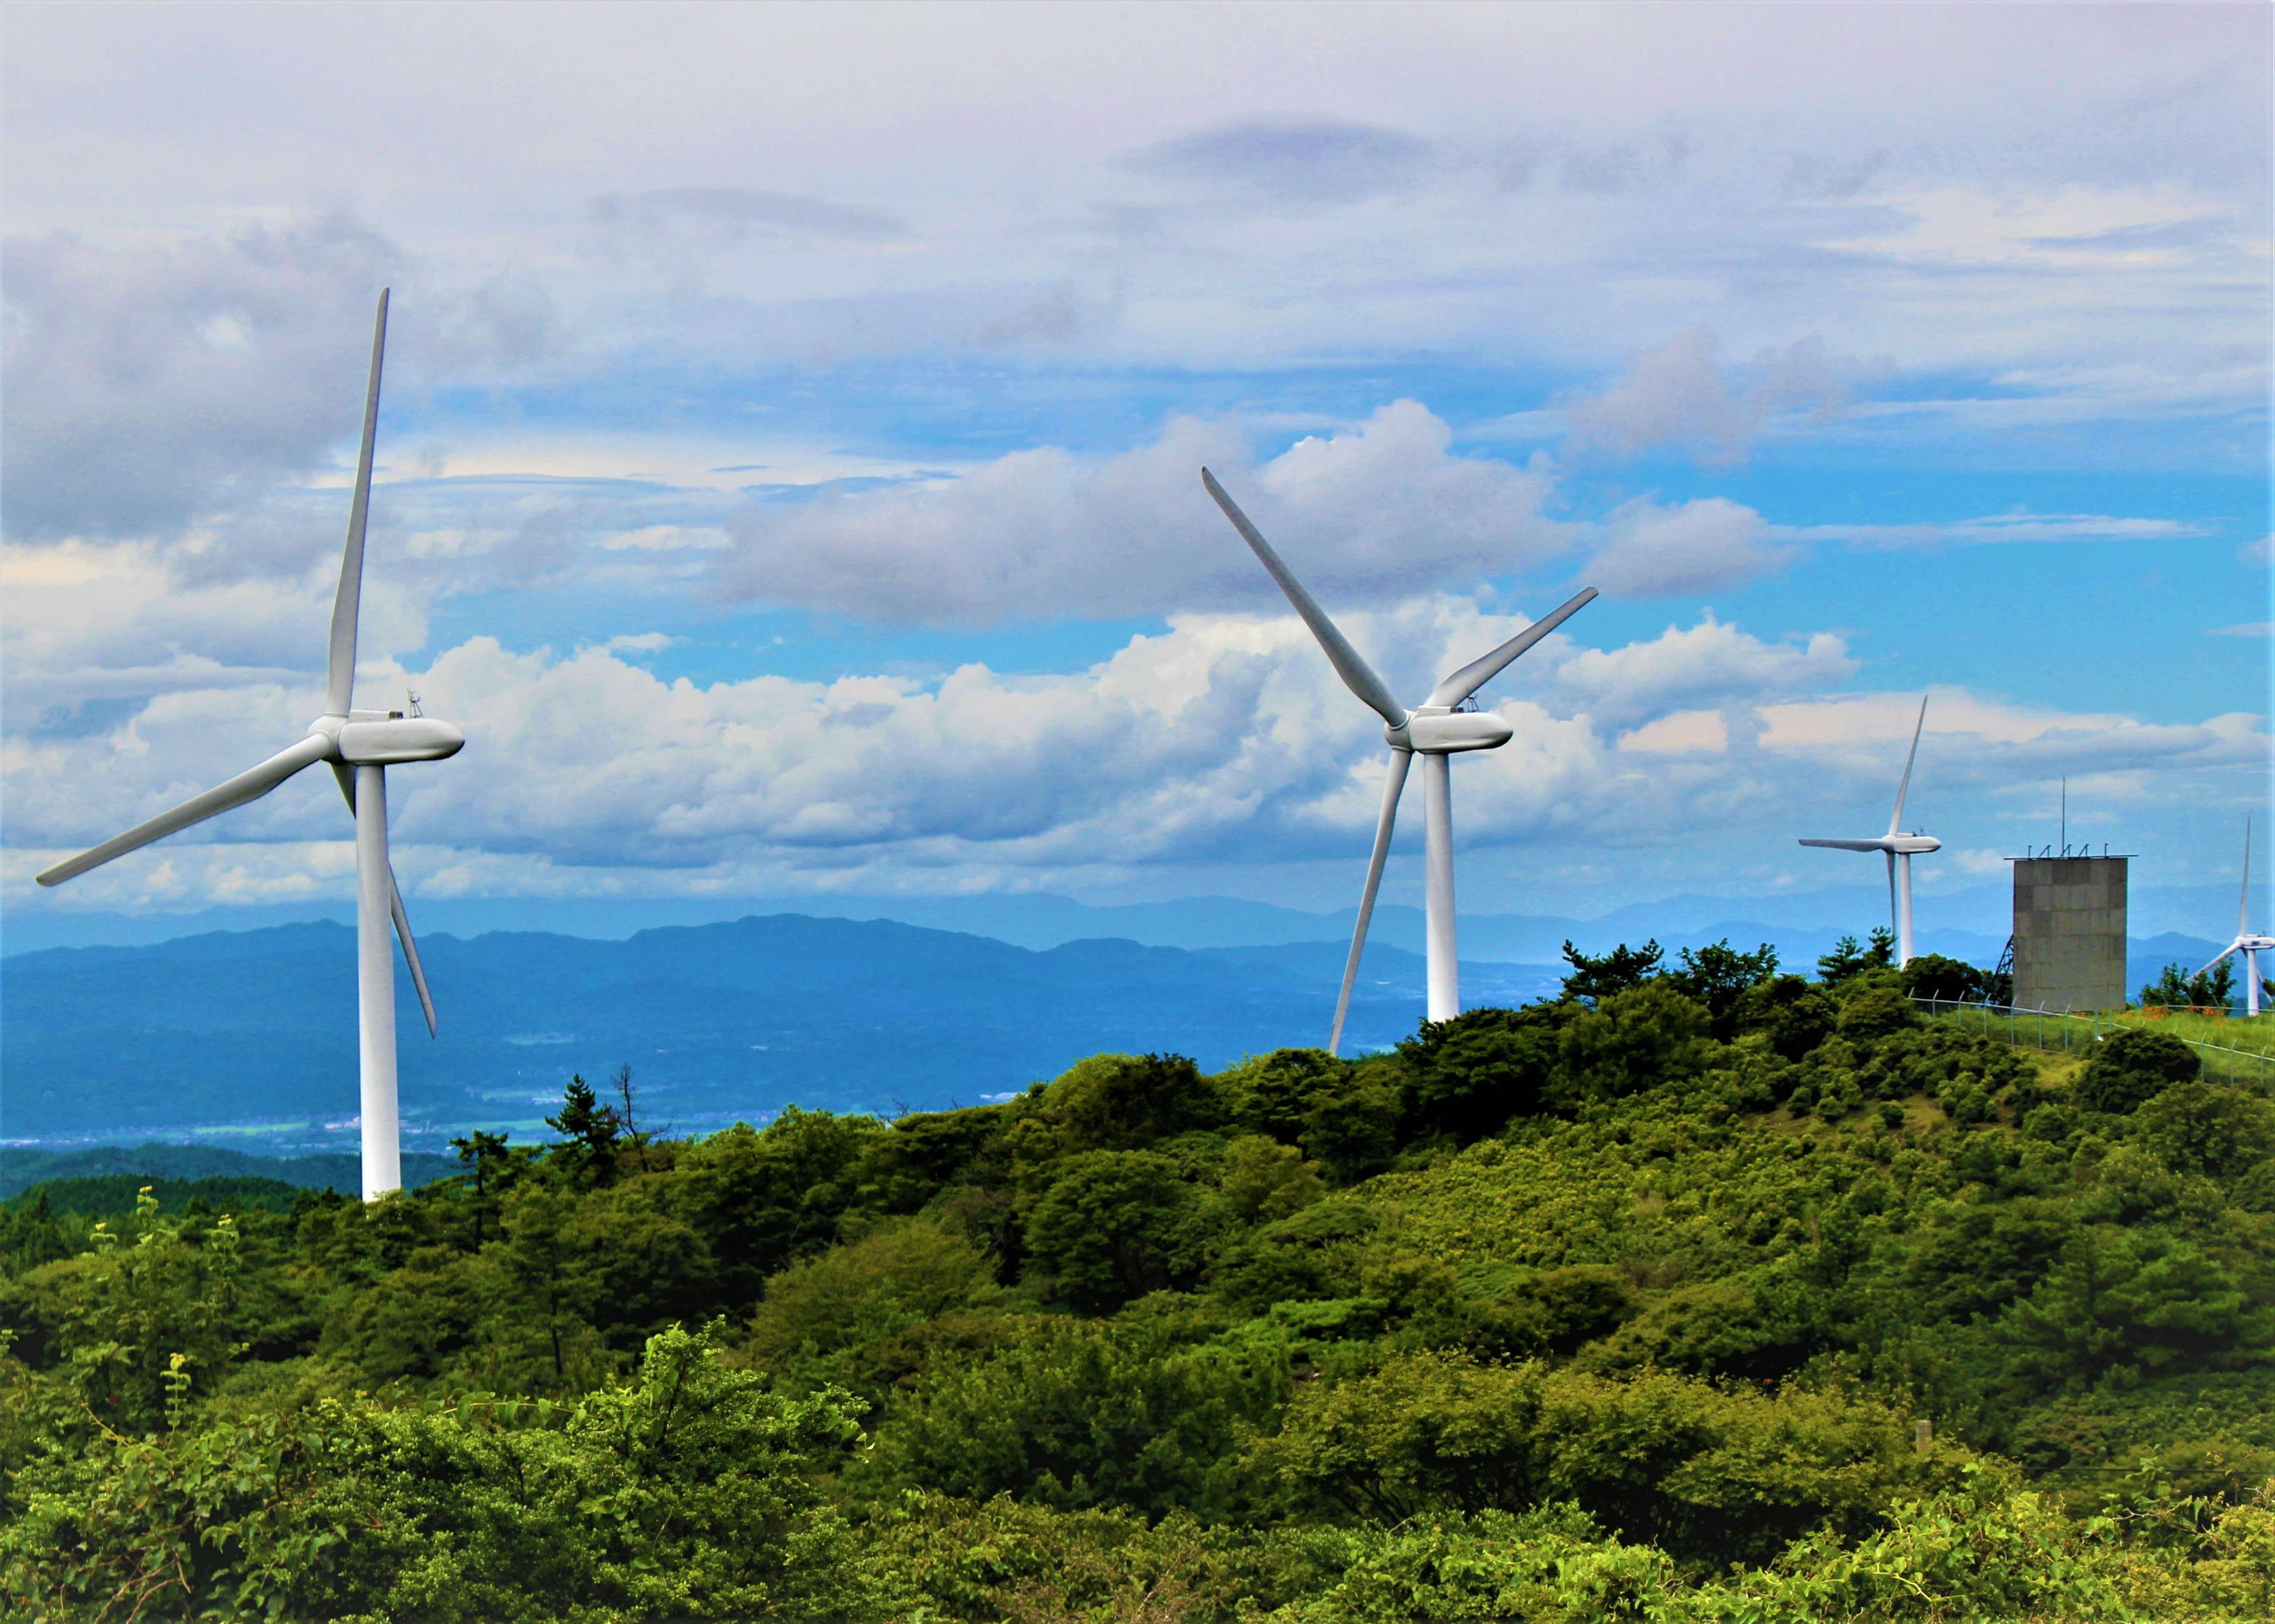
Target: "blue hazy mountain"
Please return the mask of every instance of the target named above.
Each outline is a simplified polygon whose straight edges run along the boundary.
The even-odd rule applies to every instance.
[[[1331,942],[1184,951],[1113,940],[1077,941],[1043,950],[898,923],[784,916],[643,931],[620,941],[526,933],[431,936],[421,945],[442,1029],[430,1042],[398,968],[402,1106],[408,1141],[428,1147],[472,1124],[534,1133],[572,1070],[593,1080],[630,1063],[646,1114],[686,1129],[766,1115],[787,1104],[892,1112],[1009,1094],[1097,1051],[1176,1050],[1218,1068],[1244,1054],[1325,1039],[1345,949]],[[252,1150],[332,1149],[351,1142],[357,1074],[352,931],[317,922],[127,947],[49,949],[0,961],[0,1133],[18,1145],[237,1126],[225,1141]],[[1354,1046],[1386,1046],[1411,1032],[1422,1006],[1423,964],[1417,956],[1386,944],[1370,948],[1349,1031]],[[1555,988],[1560,972],[1546,966],[1466,965],[1473,1001],[1520,1002]]]
[[[784,913],[895,922],[982,936],[1036,950],[1098,938],[1189,949],[1347,940],[1356,910],[1315,912],[1237,898],[1206,896],[1098,906],[1043,893],[946,897],[729,898],[412,898],[421,933],[472,937],[506,930],[620,940],[645,929],[727,922],[744,916]],[[1464,910],[1461,925],[1465,959],[1553,963],[1567,937],[1589,953],[1653,936],[1670,949],[1716,940],[1772,941],[1789,964],[1807,964],[1843,933],[1863,934],[1888,918],[1886,886],[1870,882],[1740,898],[1683,894],[1590,918]],[[154,944],[192,934],[326,920],[352,922],[352,895],[347,891],[330,902],[208,909],[185,914],[79,911],[45,894],[13,900],[0,918],[0,952],[15,955],[57,947]],[[2011,890],[2004,882],[1919,895],[1917,913],[1922,948],[1988,963],[1995,962],[2010,929]],[[2135,937],[2173,933],[2226,941],[2233,933],[2236,895],[2233,888],[2134,886],[2129,924]],[[1377,911],[1376,939],[1417,954],[1423,948],[1422,913],[1415,908],[1387,903]],[[2262,897],[2254,918],[2275,920],[2275,907]]]

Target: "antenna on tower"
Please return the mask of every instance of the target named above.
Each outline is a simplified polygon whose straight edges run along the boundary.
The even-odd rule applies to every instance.
[[[2066,776],[2061,781],[2060,801],[2060,832],[2061,841],[2060,850],[2063,857],[2067,857],[2066,800]]]

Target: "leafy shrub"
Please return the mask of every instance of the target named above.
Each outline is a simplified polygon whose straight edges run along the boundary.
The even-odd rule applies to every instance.
[[[2102,1040],[2090,1057],[2075,1086],[2078,1101],[2088,1108],[2119,1114],[2129,1114],[2172,1084],[2196,1081],[2201,1071],[2201,1062],[2188,1044],[2170,1035],[2128,1026]]]
[[[1278,1437],[1258,1443],[1256,1463],[1299,1494],[1394,1523],[1431,1511],[1518,1510],[1544,1502],[1572,1502],[1622,1537],[1649,1540],[1677,1554],[1760,1559],[1814,1526],[1864,1527],[1898,1486],[1931,1484],[1953,1467],[1951,1456],[1921,1457],[1912,1448],[1909,1425],[1886,1409],[1825,1394],[1727,1390],[1660,1371],[1617,1380],[1531,1364],[1497,1367],[1438,1352],[1394,1356],[1365,1378],[1301,1390]]]
[[[2275,1106],[2234,1087],[2186,1081],[2168,1086],[2137,1108],[2135,1133],[2174,1169],[2226,1180],[2237,1179],[2275,1154]]]
[[[840,1616],[869,1590],[840,1522],[822,1507],[808,1477],[858,1435],[844,1394],[793,1400],[766,1394],[760,1379],[720,1368],[712,1335],[671,1331],[650,1341],[636,1383],[597,1391],[551,1415],[530,1406],[434,1407],[403,1410],[330,1401],[296,1416],[186,1430],[160,1440],[99,1433],[82,1455],[55,1455],[21,1475],[22,1515],[0,1531],[0,1595],[19,1610],[70,1603],[90,1616],[334,1617],[371,1613],[440,1620],[618,1620]]]
[[[1143,1056],[1102,1055],[1083,1060],[1049,1088],[1047,1103],[1065,1126],[1071,1149],[1126,1150],[1145,1147],[1191,1129],[1216,1127],[1227,1120],[1226,1101],[1213,1079],[1204,1076],[1191,1060],[1180,1055],[1149,1054]]]
[[[1595,1008],[1573,1016],[1558,1039],[1566,1104],[1573,1105],[1592,1098],[1614,1098],[1650,1089],[1673,1077],[1694,1075],[1704,1067],[1711,1018],[1705,1008],[1659,980],[1599,998]]]
[[[1800,1061],[1834,1031],[1840,1012],[1831,998],[1799,976],[1783,975],[1756,986],[1741,995],[1734,1007],[1733,1019],[1738,1033],[1759,1032],[1766,1036],[1776,1054],[1788,1061]]]
[[[1559,1035],[1573,1014],[1569,1005],[1547,1005],[1516,1010],[1490,1008],[1469,1010],[1446,1023],[1425,1022],[1417,1037],[1401,1043],[1400,1053],[1409,1068],[1409,1112],[1417,1136],[1448,1132],[1463,1142],[1496,1130],[1514,1116],[1536,1114],[1544,1108],[1559,1061]]]
[[[1026,1226],[1026,1242],[1033,1265],[1052,1293],[1087,1313],[1107,1312],[1139,1295],[1192,1282],[1206,1262],[1211,1229],[1201,1193],[1171,1158],[1152,1151],[1092,1151],[1066,1158],[1056,1165],[1056,1177],[1034,1208]]]

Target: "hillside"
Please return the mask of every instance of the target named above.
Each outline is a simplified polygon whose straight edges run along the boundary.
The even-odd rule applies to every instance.
[[[601,1099],[569,1097],[551,1148],[477,1143],[462,1175],[369,1207],[334,1197],[170,1219],[153,1203],[105,1231],[26,1198],[0,1212],[0,1309],[17,1337],[0,1367],[27,1423],[5,1435],[0,1595],[72,1582],[179,1613],[223,1595],[288,1616],[1072,1619],[2260,1619],[2275,1571],[2275,1108],[2257,1091],[2200,1079],[2188,1048],[2144,1027],[2081,1060],[2014,1049],[1958,1023],[1922,1023],[1888,970],[1821,986],[1727,959],[1644,978],[1614,960],[1576,971],[1568,996],[1517,1010],[1482,1008],[1357,1062],[1287,1048],[1208,1071],[1172,1055],[1097,1054],[1002,1103],[883,1120],[807,1110],[696,1138],[634,1136]]]

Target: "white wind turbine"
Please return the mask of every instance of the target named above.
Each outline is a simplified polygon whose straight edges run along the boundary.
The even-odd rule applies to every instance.
[[[1203,483],[1310,628],[1346,687],[1383,718],[1390,752],[1387,776],[1373,846],[1327,1049],[1334,1054],[1339,1044],[1412,756],[1423,757],[1425,870],[1427,1018],[1434,1022],[1452,1019],[1460,1013],[1451,830],[1449,756],[1461,752],[1497,748],[1510,740],[1512,729],[1498,714],[1463,708],[1479,688],[1599,594],[1587,587],[1523,632],[1441,680],[1421,706],[1410,710],[1399,703],[1206,467]]]
[[[2232,954],[2241,954],[2245,971],[2247,1015],[2256,1017],[2260,1012],[2261,982],[2256,956],[2263,952],[2275,952],[2275,937],[2252,933],[2248,926],[2249,885],[2250,852],[2250,822],[2247,818],[2242,891],[2239,905],[2238,933],[2234,940],[2197,973],[2203,976]]]
[[[464,735],[449,722],[399,712],[351,709],[362,570],[389,298],[383,290],[378,306],[356,483],[331,628],[326,707],[302,740],[225,783],[36,876],[41,886],[55,886],[174,833],[266,795],[308,766],[329,762],[355,819],[357,858],[362,1185],[366,1200],[400,1188],[395,1001],[389,920],[399,940],[431,1034],[435,1031],[434,1008],[389,857],[385,773],[388,765],[449,758],[464,745]]]
[[[1910,860],[1913,856],[1939,850],[1940,841],[1930,835],[1898,831],[1929,699],[1924,696],[1913,740],[1886,835],[1863,840],[1802,839],[1798,842],[1803,846],[1884,853],[1886,858],[1891,897],[1892,921],[1897,932],[1899,965],[1908,964],[1913,955],[1913,926]]]

